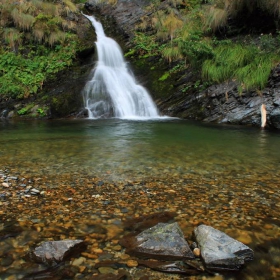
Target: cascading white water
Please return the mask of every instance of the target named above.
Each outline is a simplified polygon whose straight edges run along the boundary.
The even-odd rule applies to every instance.
[[[106,36],[100,22],[96,21],[94,17],[85,15],[84,16],[90,20],[95,30],[97,37],[96,47],[97,47],[98,60],[95,66],[93,76],[91,80],[87,82],[83,92],[85,107],[88,110],[89,118],[106,118],[110,117],[125,118],[155,118],[159,117],[157,109],[152,99],[144,87],[138,84],[132,74],[129,70],[123,56],[120,46],[113,39]]]

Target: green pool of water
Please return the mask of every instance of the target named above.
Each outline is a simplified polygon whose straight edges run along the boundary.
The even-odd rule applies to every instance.
[[[280,134],[255,128],[230,126],[202,125],[180,120],[135,121],[115,120],[108,120],[39,121],[13,122],[0,122],[0,155],[3,164],[14,166],[26,172],[55,175],[71,172],[93,173],[99,176],[111,177],[112,180],[120,179],[139,178],[149,176],[161,176],[177,174],[194,173],[203,175],[208,174],[226,174],[233,173],[237,176],[244,176],[262,174],[266,172],[279,175],[280,154],[279,150]]]
[[[53,202],[48,201],[48,197],[34,201],[39,205],[44,201],[41,208],[11,214],[1,213],[9,219],[0,221],[0,230],[11,227],[18,228],[18,223],[23,231],[14,239],[9,238],[1,241],[0,262],[12,264],[2,269],[4,275],[1,279],[19,279],[25,275],[22,266],[29,272],[44,269],[22,259],[28,249],[43,240],[66,238],[91,238],[92,227],[100,228],[100,232],[111,233],[117,228],[119,232],[115,239],[126,232],[122,223],[129,217],[137,217],[156,212],[169,211],[176,212],[176,219],[186,236],[190,237],[194,226],[199,222],[203,222],[225,232],[234,238],[243,241],[255,251],[255,260],[238,274],[223,274],[214,279],[240,280],[263,279],[277,279],[280,268],[280,189],[280,154],[279,150],[280,133],[251,127],[229,126],[197,123],[178,119],[165,119],[150,121],[112,120],[101,120],[0,121],[0,170],[10,169],[21,177],[33,178],[45,178],[36,184],[52,191],[63,186],[66,196],[72,195],[72,208],[68,208],[68,201],[59,197]],[[115,258],[119,252],[113,252],[114,245],[105,235],[100,240],[99,248]],[[84,258],[84,264],[87,268],[82,276],[78,273],[71,279],[91,279],[94,260]],[[148,279],[179,279],[165,275],[153,275]],[[18,201],[6,205],[12,213],[14,207],[24,202]],[[101,193],[98,185],[99,181],[104,181],[106,188]],[[209,274],[191,279],[212,279]],[[145,272],[140,270],[135,271],[143,276]],[[68,182],[64,182],[59,178],[68,178]],[[72,188],[77,188],[76,193],[72,192]],[[6,202],[1,202],[3,210]]]

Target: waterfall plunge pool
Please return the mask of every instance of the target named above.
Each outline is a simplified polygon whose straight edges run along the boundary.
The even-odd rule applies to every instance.
[[[0,256],[0,261],[4,263],[7,257],[12,259],[11,264],[0,269],[3,280],[12,275],[18,279],[31,271],[36,271],[44,269],[26,261],[23,256],[29,249],[29,245],[37,244],[43,240],[67,238],[84,238],[91,241],[88,251],[98,248],[114,259],[121,253],[113,249],[121,235],[127,232],[122,223],[128,218],[169,211],[177,213],[176,220],[187,237],[191,236],[191,232],[198,223],[205,223],[225,232],[249,246],[255,251],[255,259],[237,274],[222,274],[220,279],[277,279],[280,265],[280,225],[279,212],[280,208],[279,133],[247,127],[204,124],[175,119],[164,119],[140,121],[113,119],[92,120],[16,121],[0,120],[0,170],[9,169],[10,174],[23,178],[27,178],[25,183],[47,192],[46,197],[19,198],[17,193],[21,191],[20,181],[15,189],[0,188],[1,194],[9,191],[12,195],[1,202],[1,230],[16,225],[21,227],[21,231],[14,241],[10,238],[0,241],[3,252]],[[93,273],[91,268],[101,255],[96,260],[85,257],[83,261],[86,268],[84,274],[86,280]],[[153,274],[148,270],[138,269],[139,275],[150,275],[151,279],[171,279],[172,275]],[[114,238],[107,237],[115,231]],[[202,275],[193,279],[202,279]],[[73,269],[70,262],[68,269]],[[24,263],[25,272],[21,269]]]

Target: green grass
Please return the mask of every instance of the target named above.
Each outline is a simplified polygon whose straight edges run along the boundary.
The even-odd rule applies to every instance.
[[[271,70],[279,59],[280,58],[275,55],[263,53],[260,49],[254,46],[248,46],[237,44],[232,44],[231,47],[220,46],[214,50],[214,58],[211,60],[207,60],[203,63],[202,70],[202,76],[205,80],[217,83],[228,82],[235,79],[238,83],[240,89],[249,90],[253,89],[258,90],[264,89],[267,83]]]

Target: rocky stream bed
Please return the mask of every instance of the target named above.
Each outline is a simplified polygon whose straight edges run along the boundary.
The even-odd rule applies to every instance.
[[[235,176],[225,178],[214,176],[197,176],[193,174],[163,178],[151,178],[143,180],[108,181],[92,176],[80,174],[62,174],[53,178],[42,176],[38,177],[18,174],[16,170],[7,167],[0,170],[0,279],[122,279],[244,279],[280,279],[280,231],[279,227],[280,193],[276,186],[279,186],[280,180],[278,176],[273,177],[263,174],[262,178],[239,178]],[[158,224],[159,223],[177,223],[183,234],[185,240],[191,247],[194,241],[193,232],[200,224],[208,225],[223,232],[246,245],[254,251],[254,260],[247,263],[235,272],[226,271],[187,269],[182,271],[181,266],[161,257],[155,262],[155,257],[148,260],[134,254],[125,246],[124,237],[134,235]],[[29,257],[31,252],[43,242],[61,240],[82,240],[85,245],[82,250],[55,264],[38,263]],[[199,256],[195,260],[201,263]]]

